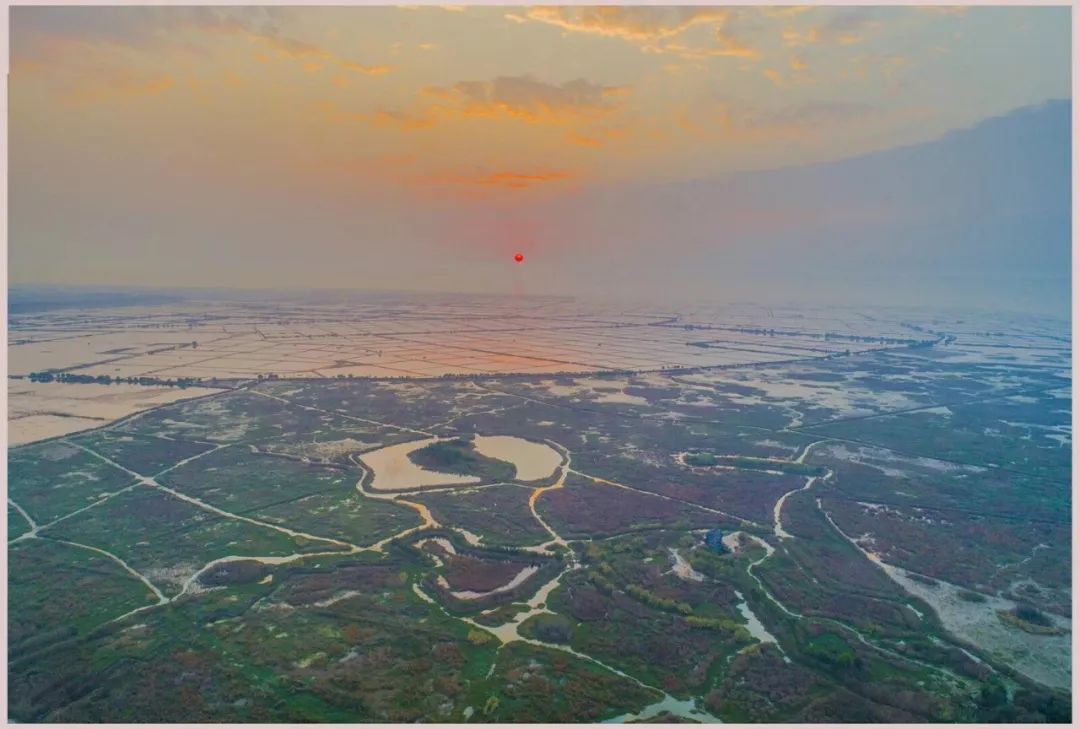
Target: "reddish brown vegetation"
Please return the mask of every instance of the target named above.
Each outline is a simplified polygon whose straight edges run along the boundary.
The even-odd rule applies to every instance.
[[[497,561],[480,559],[469,555],[445,555],[446,567],[444,575],[452,590],[461,591],[487,592],[503,586],[510,582],[527,564],[520,561]]]
[[[734,523],[723,517],[686,504],[604,484],[580,477],[567,478],[566,487],[546,493],[537,503],[537,511],[561,534],[570,537],[623,533],[639,529],[662,527],[688,528],[709,527]]]

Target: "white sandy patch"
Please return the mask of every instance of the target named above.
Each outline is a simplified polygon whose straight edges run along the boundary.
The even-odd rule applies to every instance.
[[[672,571],[676,576],[685,581],[700,582],[704,581],[704,575],[696,571],[676,549],[672,548],[667,548],[672,560]]]
[[[986,601],[979,603],[968,602],[959,597],[961,587],[934,578],[939,584],[934,588],[909,578],[906,571],[898,567],[877,561],[889,576],[910,593],[925,600],[935,610],[945,628],[958,637],[999,656],[1001,660],[1033,680],[1058,688],[1068,688],[1071,684],[1071,634],[1048,636],[1031,634],[1002,622],[996,612],[1015,608],[1015,602],[985,594]],[[1049,614],[1055,625],[1068,629],[1072,626],[1067,619]]]
[[[460,527],[450,527],[455,531],[461,534],[468,544],[472,546],[480,546],[483,540],[481,537],[470,531]]]
[[[925,457],[898,456],[890,451],[872,447],[860,446],[853,448],[848,444],[829,443],[822,446],[821,450],[823,455],[872,467],[891,477],[898,478],[908,477],[912,475],[907,471],[885,465],[890,464],[919,468],[942,473],[955,473],[959,472],[978,473],[987,471],[984,467],[958,464]]]
[[[936,407],[928,408],[917,412],[921,412],[927,414],[941,415],[946,417],[950,417],[953,415],[953,411],[947,406],[938,406]]]

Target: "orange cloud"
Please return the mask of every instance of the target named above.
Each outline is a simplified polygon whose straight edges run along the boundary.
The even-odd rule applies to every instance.
[[[113,99],[152,96],[162,93],[174,87],[175,79],[170,75],[142,78],[123,72],[107,76],[88,81],[70,93],[69,100],[75,103],[84,104],[102,103]]]
[[[733,9],[705,6],[695,7],[601,6],[588,7],[542,6],[528,9],[523,15],[512,13],[506,15],[507,19],[520,23],[537,22],[554,26],[568,32],[584,33],[622,39],[637,44],[644,50],[660,53],[671,53],[693,59],[721,56],[756,58],[759,52],[733,36],[729,27],[736,13]],[[696,25],[714,25],[717,47],[690,47],[685,44],[668,42]]]
[[[394,66],[384,65],[366,65],[342,58],[326,48],[313,44],[273,34],[251,32],[239,27],[227,26],[214,29],[210,32],[244,35],[249,41],[270,48],[278,57],[286,60],[303,61],[305,70],[312,72],[320,71],[323,64],[335,64],[344,70],[367,75],[383,75],[394,70]],[[269,61],[271,57],[264,53],[258,53],[255,58],[263,62]]]
[[[712,22],[725,22],[730,16],[730,11],[722,8],[696,7],[596,6],[592,7],[542,6],[528,9],[524,16],[511,14],[509,18],[518,22],[534,21],[553,25],[567,31],[595,34],[643,43],[676,36],[694,25]]]
[[[367,66],[362,64],[348,61],[339,61],[339,66],[346,70],[367,75],[382,75],[393,71],[394,67],[386,65]]]
[[[544,124],[557,124],[601,118],[617,110],[621,104],[616,100],[630,92],[626,88],[597,85],[581,79],[559,85],[546,83],[529,76],[499,77],[493,80],[460,82],[449,88],[428,87],[423,90],[425,94],[450,103],[449,112],[472,117],[492,117],[507,116],[533,123]]]
[[[760,57],[760,52],[748,46],[742,44],[729,37],[723,37],[718,34],[718,39],[722,45],[715,47],[694,47],[676,43],[665,44],[660,50],[667,53],[671,53],[690,60],[700,60],[712,57],[733,57],[749,59],[756,59]]]
[[[411,153],[354,158],[331,158],[312,161],[301,166],[301,171],[322,177],[328,175],[349,180],[351,185],[373,185],[384,188],[389,184],[408,188],[416,192],[434,196],[476,200],[491,199],[492,195],[519,193],[543,188],[557,190],[578,179],[576,172],[558,170],[508,171],[476,169],[469,171],[431,173],[420,169],[421,158]]]
[[[788,17],[802,14],[815,9],[815,6],[764,6],[758,9],[764,16],[772,18],[777,18]]]
[[[406,130],[428,129],[436,125],[437,119],[431,115],[413,115],[405,112],[381,110],[368,115],[368,119],[378,126],[390,126]]]
[[[604,146],[610,142],[625,138],[629,135],[629,130],[622,128],[608,128],[594,131],[589,135],[573,131],[568,132],[566,139],[570,143],[579,146],[593,148],[599,148]]]
[[[305,60],[314,58],[321,59],[329,59],[333,57],[332,53],[324,48],[308,43],[275,35],[247,33],[250,40],[267,46],[275,51],[279,57],[295,60]]]
[[[835,8],[827,21],[804,32],[789,29],[782,32],[781,37],[788,47],[798,47],[816,44],[827,44],[844,46],[862,43],[866,38],[868,32],[881,26],[875,7],[858,7]]]
[[[782,73],[774,68],[768,68],[763,71],[763,73],[776,87],[784,87],[786,83]]]
[[[411,131],[430,129],[445,121],[474,118],[508,118],[535,124],[565,124],[596,121],[604,118],[621,108],[620,98],[629,93],[627,88],[602,86],[580,79],[559,85],[546,83],[527,76],[515,77],[500,77],[493,80],[460,82],[449,87],[429,86],[421,89],[420,96],[434,101],[413,110],[389,109],[351,112],[342,110],[333,102],[325,102],[317,107],[328,120],[335,122],[364,121],[376,126]],[[332,80],[339,85],[345,86],[347,81],[340,77]]]

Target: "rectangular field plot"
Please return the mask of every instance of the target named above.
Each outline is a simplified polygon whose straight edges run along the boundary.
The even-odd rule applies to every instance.
[[[352,488],[355,481],[351,476],[349,482],[331,491],[309,494],[287,502],[262,506],[247,514],[257,519],[314,535],[346,541],[362,546],[370,545],[421,523],[416,511],[406,506],[364,498]]]
[[[283,438],[312,437],[325,430],[346,426],[351,429],[362,430],[366,424],[356,421],[347,421],[335,415],[302,408],[272,397],[241,391],[225,393],[219,397],[159,409],[121,425],[117,430],[182,440],[210,441],[216,443],[247,442],[263,442]]]
[[[345,382],[294,383],[267,383],[257,386],[256,390],[281,397],[300,407],[311,407],[332,411],[351,425],[365,425],[350,418],[368,418],[386,424],[379,434],[395,430],[414,439],[422,434],[410,433],[409,428],[419,428],[476,410],[495,408],[514,404],[516,399],[485,390],[470,382]]]
[[[234,520],[206,511],[152,487],[140,486],[133,490],[50,528],[44,535],[92,546],[111,552],[141,573],[167,595],[178,594],[186,580],[206,563],[230,555],[259,556],[284,556],[298,552],[330,548],[327,544],[292,537],[272,529]]]
[[[135,480],[133,476],[72,445],[60,442],[51,442],[45,444],[30,446],[9,453],[8,480],[8,497],[25,509],[38,524],[43,524],[92,504],[103,496],[132,484]]]
[[[215,447],[209,444],[161,438],[114,431],[100,431],[92,434],[72,439],[72,441],[86,447],[126,468],[146,476],[151,476],[186,459],[192,458]]]
[[[13,446],[101,426],[139,411],[186,399],[212,394],[219,391],[200,387],[157,387],[116,383],[110,384],[35,382],[26,380],[11,380],[8,391],[9,441]]]
[[[229,512],[249,515],[262,508],[291,503],[308,496],[326,493],[343,497],[355,492],[355,484],[359,477],[359,472],[304,463],[297,460],[251,452],[247,447],[235,446],[220,450],[163,475],[158,481],[164,485]]]
[[[556,303],[539,298],[514,301],[472,296],[411,296],[389,305],[360,295],[338,305],[299,300],[286,311],[276,303],[189,302],[181,309],[86,310],[78,319],[59,311],[13,317],[12,326],[19,336],[12,345],[13,374],[57,368],[97,375],[251,379],[262,373],[286,377],[355,376],[364,377],[429,377],[450,374],[589,371],[734,366],[904,347],[936,336],[928,330],[891,317],[869,319],[842,309],[821,310],[820,316],[794,310],[775,312],[752,306],[711,307],[673,317],[671,312],[643,309],[629,314],[592,303],[563,301]],[[974,345],[1021,342],[1020,346],[1042,348],[1022,358],[1019,349],[999,350],[1003,355],[985,361],[1051,362],[1061,344],[1049,339],[1023,340],[1018,330],[1006,340],[975,341]]]
[[[134,609],[156,603],[158,598],[144,584],[112,559],[83,548],[41,539],[29,539],[9,548],[8,572],[9,576],[9,658],[18,658],[20,654],[45,647],[51,643],[80,635]]]

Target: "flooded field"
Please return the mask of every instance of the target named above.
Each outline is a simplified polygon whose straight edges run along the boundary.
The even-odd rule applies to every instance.
[[[9,444],[16,445],[65,435],[90,428],[102,427],[112,421],[149,409],[177,401],[214,394],[220,390],[198,387],[182,388],[115,384],[105,385],[93,384],[49,383],[8,380],[8,422]]]
[[[658,371],[665,368],[761,363],[879,348],[881,343],[824,341],[821,334],[830,329],[914,340],[898,323],[867,323],[842,310],[828,311],[772,334],[739,323],[752,323],[760,311],[750,307],[719,307],[687,317],[686,323],[704,328],[697,330],[671,324],[669,314],[648,309],[540,299],[515,304],[476,297],[462,296],[428,302],[417,296],[377,303],[358,301],[347,307],[298,303],[284,309],[277,305],[191,302],[180,311],[164,306],[115,308],[83,311],[76,322],[62,311],[13,315],[9,345],[10,373],[19,377],[47,369],[70,371],[89,376],[246,379],[264,375],[311,378],[362,377],[430,377],[448,374],[469,375],[519,372],[535,374],[616,370]],[[632,405],[646,404],[640,397],[617,389],[593,394],[596,401]],[[608,385],[584,379],[577,387],[583,392]],[[314,335],[306,322],[320,322]],[[711,330],[721,321],[724,329]]]

